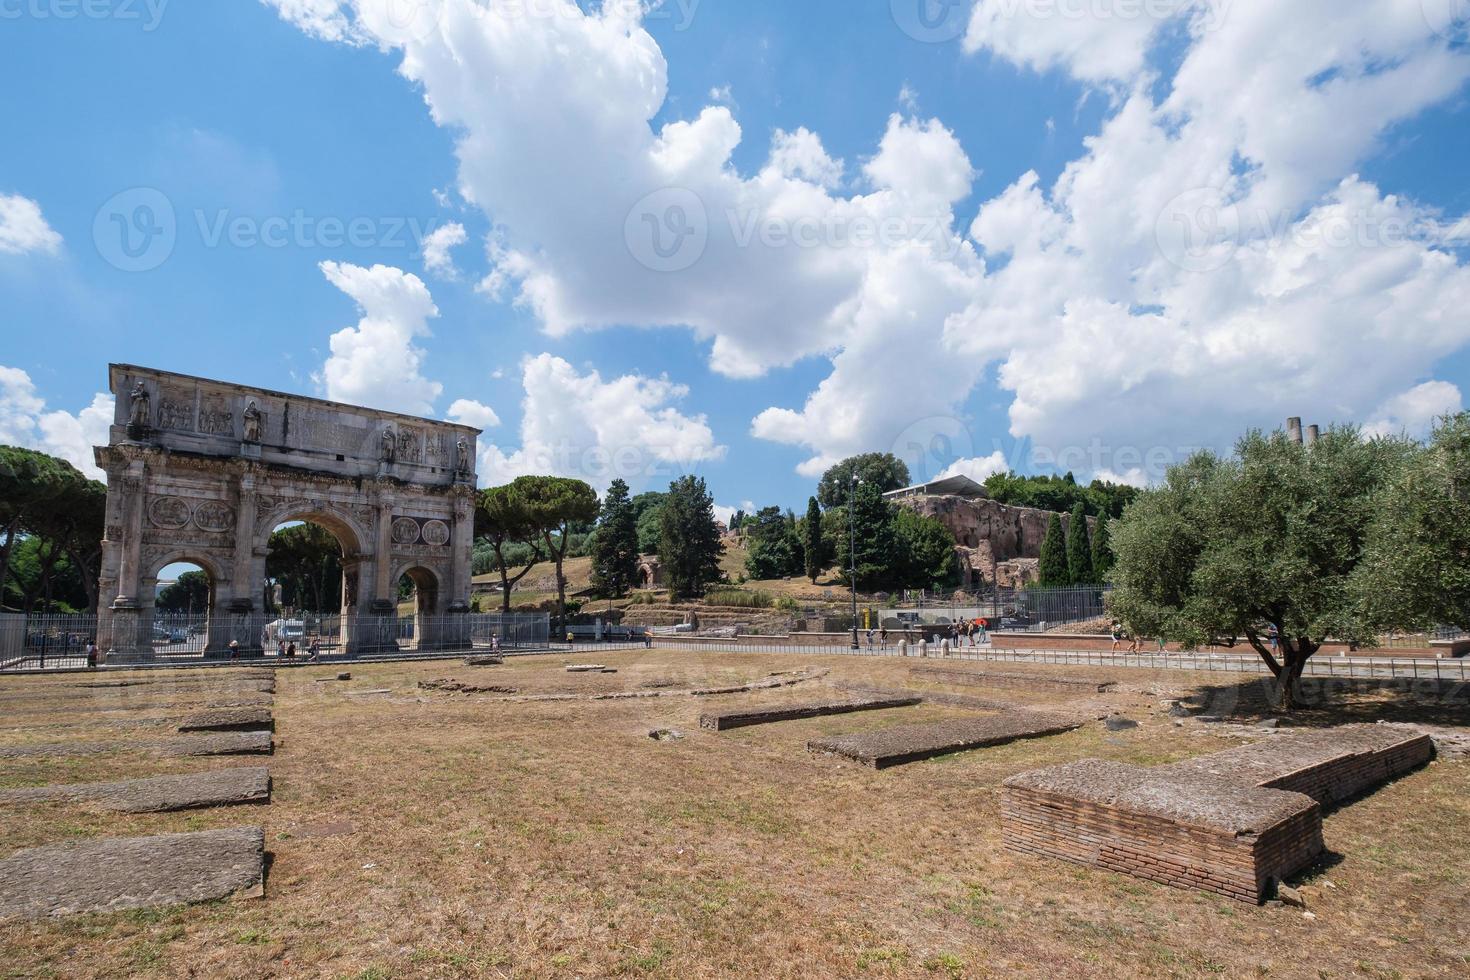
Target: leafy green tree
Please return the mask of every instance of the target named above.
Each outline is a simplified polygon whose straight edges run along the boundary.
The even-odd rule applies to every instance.
[[[41,575],[46,579],[65,549],[64,539],[73,534],[95,534],[99,542],[102,535],[101,514],[95,514],[95,524],[79,530],[74,510],[89,481],[69,463],[41,452],[10,446],[0,446],[0,549],[0,594],[4,594],[4,584],[9,572],[11,553],[23,536],[38,536],[48,541],[48,565]],[[86,516],[94,517],[90,509]]]
[[[1088,533],[1088,524],[1084,504],[1078,503],[1071,514],[1067,531],[1067,562],[1071,584],[1078,586],[1097,584],[1091,558],[1091,543]]]
[[[828,543],[823,536],[822,511],[818,500],[814,495],[809,500],[803,531],[803,557],[805,574],[814,585],[827,566],[828,558],[831,553],[828,549]]]
[[[557,584],[557,622],[559,631],[565,626],[566,608],[566,582],[564,566],[573,533],[579,526],[588,524],[597,518],[599,507],[597,496],[593,488],[581,480],[548,476],[524,476],[510,484],[510,492],[516,499],[523,514],[540,535],[543,548],[554,564]]]
[[[1205,452],[1170,470],[1162,486],[1143,492],[1111,529],[1114,554],[1112,609],[1133,631],[1199,645],[1221,638],[1246,637],[1277,679],[1281,710],[1291,710],[1306,663],[1329,638],[1369,645],[1376,642],[1375,630],[1351,587],[1364,554],[1365,539],[1386,488],[1394,482],[1414,447],[1399,439],[1363,439],[1354,426],[1329,429],[1313,447],[1296,444],[1280,431],[1268,436],[1256,431],[1243,436],[1229,460]],[[1279,649],[1270,648],[1269,629],[1279,634]]]
[[[888,577],[888,583],[908,587],[928,589],[951,589],[958,582],[958,564],[955,538],[948,528],[938,519],[918,513],[905,507],[897,507],[894,521],[895,559]]]
[[[1085,487],[1079,486],[1072,475],[1021,476],[1013,472],[993,474],[984,485],[990,497],[1000,503],[1041,509],[1059,513],[1070,513],[1080,502],[1088,517],[1118,517],[1138,494],[1138,488],[1096,480]]]
[[[207,612],[210,607],[210,597],[211,587],[207,576],[201,571],[189,571],[181,574],[177,580],[160,591],[155,602],[155,609],[163,612],[195,614]]]
[[[1114,558],[1110,541],[1109,518],[1100,516],[1093,531],[1091,559],[1094,577],[1099,585],[1106,583],[1114,563]]]
[[[512,484],[481,491],[478,498],[475,533],[488,550],[501,582],[501,613],[510,614],[512,589],[546,558],[540,547],[540,531]]]
[[[1060,514],[1053,511],[1041,546],[1039,572],[1041,586],[1045,588],[1060,588],[1071,585],[1071,574],[1067,558],[1067,548],[1064,529]]]
[[[876,589],[892,583],[895,555],[895,508],[884,499],[879,485],[863,481],[854,492],[850,516],[843,508],[841,534],[837,536],[837,553],[844,582],[851,587]],[[851,581],[855,555],[857,582]],[[853,522],[854,535],[849,532],[848,519]]]
[[[637,580],[640,556],[637,525],[626,482],[618,478],[612,482],[602,504],[600,520],[592,553],[593,563],[593,584],[603,595],[618,598],[625,596]]]
[[[1386,489],[1371,523],[1364,562],[1358,569],[1355,586],[1365,613],[1374,624],[1383,629],[1431,629],[1445,625],[1470,630],[1470,412],[1445,418],[1436,426],[1428,446],[1414,453]]]
[[[904,461],[890,453],[869,453],[848,458],[828,469],[819,482],[817,497],[823,507],[829,509],[846,505],[849,491],[849,484],[854,474],[865,485],[871,485],[877,488],[879,495],[908,486],[910,479],[908,467]]]
[[[665,493],[653,492],[643,492],[632,498],[631,504],[638,533],[640,554],[657,555],[659,550],[661,529],[660,514],[667,497]]]
[[[317,613],[334,613],[341,609],[343,572],[340,543],[331,532],[317,524],[303,523],[279,529],[272,534],[269,542],[266,565],[267,577],[281,585],[282,603],[297,610]]]
[[[744,528],[749,542],[746,561],[746,571],[749,578],[759,580],[780,578],[799,573],[802,567],[801,545],[794,532],[794,515],[789,518],[777,507],[767,507],[745,521]]]
[[[706,585],[722,578],[720,561],[724,548],[714,514],[714,503],[704,480],[691,475],[672,482],[660,514],[660,542],[658,552],[663,564],[671,595],[675,599],[696,597],[703,594]]]

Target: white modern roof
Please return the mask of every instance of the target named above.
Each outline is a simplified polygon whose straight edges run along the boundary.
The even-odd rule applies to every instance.
[[[916,496],[955,496],[969,498],[988,498],[988,493],[983,486],[967,476],[957,475],[885,493],[884,497],[893,498]]]

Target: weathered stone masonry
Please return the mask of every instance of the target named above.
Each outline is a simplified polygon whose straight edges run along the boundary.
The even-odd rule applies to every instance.
[[[115,654],[149,656],[155,584],[161,568],[180,561],[199,564],[212,586],[207,653],[219,653],[234,639],[246,650],[259,649],[259,631],[239,624],[264,612],[265,563],[270,535],[281,523],[299,520],[321,524],[337,538],[343,553],[343,644],[348,653],[361,652],[371,640],[350,635],[358,617],[395,614],[397,581],[406,574],[415,580],[420,598],[420,648],[447,641],[443,617],[469,611],[477,429],[128,365],[111,365],[108,382],[117,402],[108,446],[96,448],[97,463],[107,472],[108,494],[100,587],[99,647]]]

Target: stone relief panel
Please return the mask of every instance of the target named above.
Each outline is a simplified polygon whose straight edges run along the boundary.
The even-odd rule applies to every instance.
[[[204,531],[219,533],[233,529],[235,524],[235,510],[225,503],[214,501],[205,501],[195,507],[193,517],[195,526]]]
[[[223,401],[218,399],[207,399],[201,404],[198,417],[198,433],[206,435],[234,436],[234,414]]]
[[[148,507],[149,522],[155,527],[166,530],[179,530],[188,526],[191,518],[191,510],[188,502],[181,498],[170,496],[160,496],[152,499]]]
[[[421,537],[420,525],[413,518],[399,517],[392,523],[392,542],[396,545],[412,545],[417,543]]]
[[[176,388],[160,386],[160,391],[157,426],[159,429],[182,432],[195,432],[194,397],[192,392]]]
[[[397,461],[401,463],[423,463],[423,451],[421,437],[415,430],[405,427],[398,433]]]
[[[431,546],[442,547],[449,543],[451,535],[449,527],[443,521],[435,519],[427,521],[422,525],[422,540]]]

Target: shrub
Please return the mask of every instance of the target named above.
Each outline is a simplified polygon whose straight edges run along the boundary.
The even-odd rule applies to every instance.
[[[737,589],[726,589],[708,592],[704,598],[707,605],[762,609],[772,608],[774,600],[771,594],[766,592]]]

